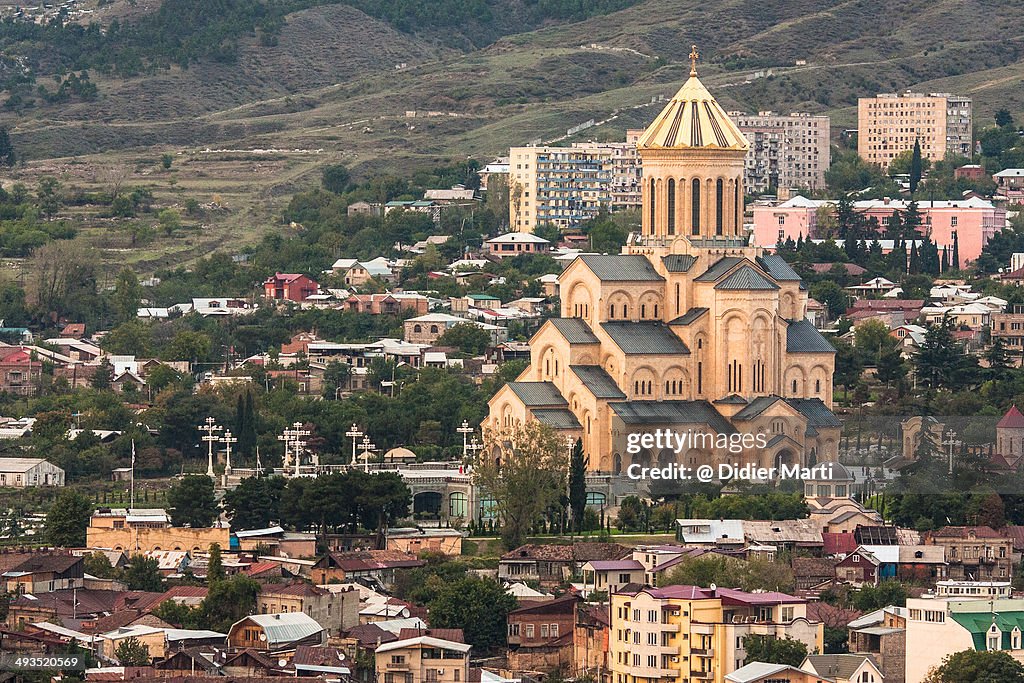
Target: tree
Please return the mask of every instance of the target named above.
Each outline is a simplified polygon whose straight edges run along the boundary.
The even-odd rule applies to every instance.
[[[826,306],[830,318],[834,320],[838,318],[844,314],[848,306],[848,296],[841,286],[833,280],[824,280],[810,284],[810,295],[816,300]]]
[[[208,585],[212,585],[225,579],[225,572],[223,566],[221,554],[221,549],[219,543],[212,543],[209,548],[209,556],[207,572],[207,581]]]
[[[137,554],[132,556],[127,568],[124,573],[124,578],[130,590],[157,592],[163,590],[163,578],[159,568],[159,561],[153,557],[147,557],[141,554]]]
[[[528,531],[545,510],[557,503],[565,492],[568,463],[568,450],[561,436],[550,427],[537,422],[531,422],[524,425],[489,431],[485,436],[485,448],[479,452],[473,474],[474,481],[496,501],[496,507],[502,522],[502,540],[510,550],[521,545]]]
[[[1017,661],[1006,651],[984,651],[966,650],[946,656],[941,665],[930,672],[924,683],[1024,683],[1024,665]]]
[[[208,586],[209,591],[202,604],[204,618],[210,629],[226,633],[235,622],[255,612],[257,598],[261,585],[247,576],[240,574]]]
[[[952,248],[951,267],[955,270],[960,270],[960,260],[958,240],[958,232],[954,231],[952,235]]]
[[[335,194],[342,194],[348,189],[350,180],[350,173],[346,166],[339,164],[327,165],[322,171],[321,184],[324,189]]]
[[[751,634],[743,637],[742,642],[747,655],[744,663],[749,664],[753,662],[784,664],[795,667],[799,666],[808,654],[807,646],[802,642],[788,637],[783,639],[768,635]]]
[[[583,450],[582,440],[578,438],[575,443],[570,457],[568,495],[570,511],[571,511],[573,528],[576,532],[580,532],[587,500],[586,483],[587,459],[584,455]]]
[[[988,374],[991,379],[998,379],[1005,376],[1006,371],[1012,367],[1010,356],[1005,343],[1002,337],[995,337],[992,342],[989,348],[985,351],[984,356],[988,366]]]
[[[150,662],[150,655],[148,646],[142,643],[134,637],[129,637],[119,643],[114,652],[114,657],[121,666],[147,666]]]
[[[880,609],[887,606],[905,606],[908,595],[905,587],[897,579],[887,579],[882,581],[876,586],[866,585],[856,592],[852,601],[854,606],[863,612],[868,612]]]
[[[87,574],[101,578],[115,578],[118,572],[111,564],[108,558],[103,552],[96,551],[83,557],[83,570]]]
[[[108,389],[114,377],[114,369],[108,358],[104,357],[94,371],[90,381],[90,386],[94,389]]]
[[[188,475],[177,482],[168,492],[166,498],[172,525],[177,526],[189,526],[193,528],[209,528],[218,515],[218,510],[214,495],[214,481],[206,475]]]
[[[489,333],[478,325],[468,322],[457,324],[446,330],[436,342],[437,346],[451,346],[456,347],[462,352],[474,356],[482,354],[491,344],[491,338]]]
[[[285,478],[278,476],[257,478],[251,476],[242,480],[238,486],[225,492],[223,499],[224,508],[233,528],[243,530],[250,529],[267,528],[281,520],[280,505],[286,482]]]
[[[125,322],[136,319],[143,292],[142,288],[135,273],[129,268],[124,268],[118,275],[113,296],[114,304],[117,310],[120,321]]]
[[[939,324],[930,326],[916,355],[917,376],[931,388],[952,388],[957,374],[957,367],[963,359],[960,358],[962,352],[953,335],[953,321],[946,315]]]
[[[48,544],[59,547],[84,547],[86,543],[86,532],[92,512],[92,506],[89,500],[83,495],[72,489],[63,489],[49,509],[45,523],[45,534]]]
[[[161,157],[161,164],[164,169],[167,170],[171,168],[173,161],[173,156],[168,153],[164,153]]]
[[[161,211],[158,215],[157,220],[164,234],[169,237],[173,235],[181,226],[181,222],[180,215],[174,209],[168,208]]]
[[[1001,128],[1012,128],[1014,124],[1014,120],[1012,115],[1009,110],[1002,108],[995,112],[995,125]]]
[[[360,512],[360,520],[366,528],[376,529],[379,536],[383,537],[386,529],[396,521],[408,514],[413,497],[407,483],[395,472],[379,472],[355,481],[362,484],[355,500]]]
[[[16,153],[10,138],[9,133],[6,127],[0,127],[0,165],[10,167],[14,165],[16,161]]]
[[[505,647],[507,632],[507,614],[517,606],[515,598],[509,595],[496,580],[488,577],[466,576],[461,579],[443,585],[428,606],[432,627],[443,628],[463,628],[466,641],[479,652],[496,651]]]
[[[49,219],[52,219],[60,210],[63,203],[63,199],[61,191],[61,184],[54,178],[50,176],[46,176],[40,179],[37,190],[37,198],[40,211]]]
[[[243,394],[239,393],[236,404],[235,427],[234,432],[238,439],[238,452],[250,456],[255,452],[257,435],[253,396],[251,391],[247,391]]]
[[[909,173],[910,177],[909,182],[911,196],[915,193],[923,173],[921,149],[919,138],[915,140],[910,166]]]

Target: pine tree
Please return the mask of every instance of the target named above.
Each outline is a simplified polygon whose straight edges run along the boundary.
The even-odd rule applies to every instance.
[[[7,128],[0,128],[0,165],[9,167],[14,165],[16,160],[15,151],[8,132]]]
[[[907,208],[906,212],[903,218],[905,235],[907,239],[918,239],[921,233],[920,229],[922,224],[922,218],[917,201],[911,201]]]
[[[915,142],[912,154],[910,169],[910,192],[912,196],[915,193],[922,176],[922,160],[920,143],[918,138]]]

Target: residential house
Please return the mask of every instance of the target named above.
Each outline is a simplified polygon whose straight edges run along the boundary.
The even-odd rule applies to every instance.
[[[955,580],[1008,580],[1012,577],[1013,561],[1013,541],[1011,537],[986,526],[948,526],[924,533],[923,544],[942,546],[948,568],[948,578]]]
[[[583,564],[582,571],[584,589],[588,592],[603,592],[610,594],[629,584],[645,584],[646,571],[644,565],[637,560],[624,558],[619,560],[592,560]]]
[[[0,488],[24,488],[40,486],[53,486],[62,487],[65,483],[65,471],[41,458],[2,457],[0,461]]]
[[[34,358],[31,350],[25,347],[0,347],[0,391],[20,396],[26,396],[34,394],[42,374],[42,362]]]
[[[905,607],[888,606],[852,620],[848,625],[848,650],[853,653],[871,655],[879,665],[887,683],[906,683],[906,623],[907,611]]]
[[[700,519],[677,519],[675,524],[676,536],[677,540],[688,545],[698,545],[725,548],[740,548],[745,544],[743,522],[738,520]]]
[[[819,676],[833,680],[837,683],[882,683],[887,680],[884,676],[879,665],[871,655],[857,654],[810,654],[805,658],[800,668]]]
[[[405,320],[403,324],[404,331],[403,338],[405,342],[410,343],[434,345],[448,329],[461,324],[475,325],[489,333],[491,346],[496,346],[508,340],[508,328],[483,322],[475,321],[445,313],[435,312]]]
[[[378,202],[372,202],[358,201],[349,204],[346,210],[348,217],[359,215],[374,216],[378,217],[383,215],[383,205]]]
[[[528,232],[509,232],[485,241],[486,248],[491,256],[498,259],[527,254],[540,254],[549,252],[552,244],[547,240]]]
[[[375,653],[375,670],[379,683],[463,683],[469,680],[469,658],[470,644],[424,635],[397,640],[378,646]]]
[[[759,662],[753,662],[737,669],[723,678],[726,683],[834,683],[834,681],[789,665]]]
[[[227,636],[228,647],[247,648],[276,653],[295,649],[299,645],[323,645],[327,637],[326,630],[314,619],[303,612],[290,613],[259,614],[246,617],[233,624]]]
[[[336,634],[359,624],[359,593],[353,590],[333,592],[304,582],[297,582],[289,584],[263,584],[257,600],[257,610],[262,614],[293,613],[304,613],[314,619],[327,630],[329,634]]]
[[[608,662],[610,619],[608,603],[593,604],[589,603],[580,603],[577,609],[573,640],[575,673],[579,676],[593,675],[598,681],[608,669]]]
[[[514,672],[539,672],[550,673],[570,670],[574,662],[574,630],[577,619],[577,609],[581,601],[576,594],[564,597],[530,604],[511,611],[507,616],[508,634],[507,638],[509,668]]]
[[[345,552],[330,552],[319,559],[312,567],[311,574],[315,584],[326,584],[334,580],[344,582],[359,578],[373,578],[385,585],[393,585],[396,573],[402,570],[423,566],[425,562],[408,553],[391,550],[357,550]]]
[[[571,545],[539,544],[526,544],[501,556],[498,567],[498,579],[508,581],[537,581],[542,584],[553,585],[566,581],[577,575],[584,563],[595,560],[619,560],[630,556],[631,551],[628,547],[611,543],[601,543],[584,542]]]
[[[880,580],[882,560],[864,546],[860,546],[844,558],[835,564],[835,574],[837,579],[859,587],[867,585],[876,586]],[[874,546],[874,548],[892,548],[892,554],[898,556],[898,546]],[[893,564],[893,573],[895,569]]]
[[[362,294],[352,294],[342,302],[341,310],[346,310],[374,315],[398,315],[407,311],[420,315],[426,314],[429,310],[429,298],[417,293],[395,292],[388,293]]]
[[[319,293],[319,284],[304,274],[286,273],[277,273],[264,282],[264,293],[267,298],[300,302],[304,301],[310,296]]]
[[[5,591],[12,594],[37,594],[84,587],[84,558],[68,554],[38,552],[32,554],[0,575]]]
[[[445,528],[415,527],[411,528],[392,528],[387,530],[386,549],[406,553],[417,557],[423,551],[457,557],[462,555],[463,533],[455,529]]]
[[[1002,170],[992,175],[997,185],[997,193],[1006,199],[1007,203],[1020,203],[1024,202],[1024,168],[1011,168]]]
[[[223,548],[230,548],[230,528],[226,526],[207,528],[173,527],[165,511],[161,509],[142,509],[100,508],[91,516],[87,532],[87,543],[88,547],[140,552],[159,549],[187,550],[193,553],[206,551],[215,542]]]
[[[396,274],[390,262],[385,257],[378,257],[368,261],[359,261],[355,259],[342,258],[335,261],[331,269],[334,274],[341,277],[346,287],[359,287],[374,279],[389,282],[394,281]]]

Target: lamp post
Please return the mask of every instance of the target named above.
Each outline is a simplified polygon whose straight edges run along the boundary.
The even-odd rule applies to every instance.
[[[369,457],[374,451],[376,445],[370,442],[370,439],[368,435],[364,435],[362,442],[358,446],[363,453],[363,457],[365,461],[365,465],[367,472],[369,469]]]
[[[221,439],[221,442],[225,444],[226,465],[225,468],[225,476],[230,476],[232,472],[231,460],[230,460],[232,444],[237,442],[239,438],[232,436],[232,433],[229,429],[225,431],[224,435]]]
[[[356,451],[357,447],[357,439],[364,436],[364,433],[360,431],[356,424],[354,422],[349,430],[344,434],[352,439],[352,454],[351,465],[356,467],[357,463]]]
[[[207,476],[213,478],[215,475],[214,470],[213,449],[214,443],[220,441],[220,437],[217,436],[217,432],[220,432],[223,428],[215,423],[214,418],[208,417],[203,424],[199,426],[198,430],[205,433],[201,440],[207,442],[208,446],[208,463]]]
[[[463,459],[465,460],[467,454],[467,450],[468,442],[467,444],[468,435],[473,433],[475,431],[469,424],[467,420],[463,420],[461,426],[457,428],[457,432],[462,434],[463,442]]]

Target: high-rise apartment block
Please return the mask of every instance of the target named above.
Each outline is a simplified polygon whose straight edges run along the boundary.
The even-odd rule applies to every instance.
[[[781,189],[805,188],[813,190],[823,189],[825,185],[825,173],[830,163],[830,121],[829,117],[803,113],[779,114],[769,111],[762,111],[757,114],[731,113],[738,127],[750,144],[745,161],[745,183],[747,191],[753,194],[773,193]]]
[[[869,98],[860,98],[858,102],[858,152],[865,161],[887,168],[892,159],[904,151],[913,149],[915,142],[919,140],[923,157],[933,161],[942,160],[948,154],[968,157],[972,152],[972,103],[970,98],[946,93],[926,94],[907,92],[901,94],[885,93]]]
[[[635,143],[642,131],[627,131],[627,142],[607,143],[588,142],[576,143],[571,147],[540,146],[511,148],[509,154],[510,227],[513,231],[532,232],[540,225],[551,224],[560,228],[574,228],[594,217],[602,210],[638,209],[641,205],[640,190],[641,166]]]

